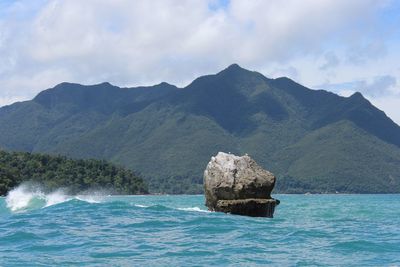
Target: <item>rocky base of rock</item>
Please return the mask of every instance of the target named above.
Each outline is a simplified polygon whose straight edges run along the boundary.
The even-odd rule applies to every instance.
[[[280,202],[279,200],[271,198],[269,199],[260,199],[252,198],[250,199],[224,200],[218,200],[214,210],[227,213],[257,217],[268,217],[272,218],[274,213],[275,208]]]

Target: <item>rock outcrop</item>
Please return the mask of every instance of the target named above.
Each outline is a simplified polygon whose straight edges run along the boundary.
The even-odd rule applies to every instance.
[[[210,211],[218,211],[235,214],[262,217],[273,217],[275,206],[279,204],[279,200],[271,198],[271,192],[274,188],[276,177],[268,171],[261,168],[252,158],[247,155],[241,157],[230,154],[219,152],[208,164],[204,173],[204,185],[206,201],[206,205]]]

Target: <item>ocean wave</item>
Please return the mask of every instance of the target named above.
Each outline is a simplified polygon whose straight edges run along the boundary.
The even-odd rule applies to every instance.
[[[5,199],[6,207],[8,210],[14,213],[18,213],[30,211],[38,209],[46,208],[71,201],[80,201],[91,204],[102,203],[109,205],[116,205],[116,203],[121,201],[117,198],[107,198],[110,196],[104,191],[85,191],[79,194],[73,195],[66,194],[66,189],[58,189],[51,192],[47,192],[37,185],[30,183],[23,183],[9,192]],[[162,212],[176,210],[190,212],[210,212],[206,210],[201,209],[197,206],[191,207],[171,207],[158,204],[152,205],[137,204],[132,203],[128,204],[137,208]]]
[[[101,203],[105,196],[100,192],[85,192],[84,194],[80,194],[72,196],[71,195],[67,195],[63,189],[58,189],[50,193],[46,193],[41,187],[37,185],[27,184],[21,184],[21,185],[12,190],[7,194],[6,199],[6,205],[8,209],[12,212],[21,212],[53,206],[58,204],[67,202],[72,200],[76,200],[83,201],[89,203]]]
[[[147,208],[151,206],[149,206],[138,204],[134,204],[135,207],[143,208]]]
[[[177,208],[161,205],[155,204],[157,205],[147,205],[137,204],[133,204],[133,206],[140,208],[142,208],[154,210],[159,210],[157,211],[164,210],[176,210],[183,211],[202,212],[209,212],[211,211],[201,209],[198,207],[197,206],[193,207],[189,207]]]
[[[209,212],[211,211],[201,209],[198,207],[190,207],[186,208],[176,208],[179,210],[183,211],[187,211],[202,212]]]

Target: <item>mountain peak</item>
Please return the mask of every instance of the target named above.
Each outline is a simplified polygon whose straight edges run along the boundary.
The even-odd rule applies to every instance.
[[[174,85],[166,82],[162,82],[160,83],[155,85],[155,86],[160,87],[177,87]]]
[[[108,82],[101,82],[103,83],[99,83],[98,85],[105,86],[110,86],[114,87],[115,86]]]
[[[80,84],[68,82],[62,82],[56,85],[52,88],[50,89],[55,89],[67,87],[72,86],[80,85]]]
[[[348,96],[349,101],[351,101],[355,103],[365,103],[369,102],[360,92],[357,92],[353,93],[349,98]]]
[[[232,72],[243,71],[247,71],[249,70],[245,69],[238,65],[238,64],[235,63],[230,65],[221,72]]]
[[[230,65],[226,68],[229,69],[244,69],[237,64],[238,63],[234,63]]]
[[[216,74],[218,76],[220,76],[231,79],[234,77],[242,77],[256,76],[265,78],[263,75],[255,71],[253,71],[243,68],[237,64],[236,63],[230,65],[226,68]]]
[[[359,92],[356,92],[350,96],[350,98],[357,99],[364,99],[363,95]]]

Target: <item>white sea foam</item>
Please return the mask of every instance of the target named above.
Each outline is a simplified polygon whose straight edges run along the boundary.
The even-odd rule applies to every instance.
[[[76,199],[82,201],[84,201],[90,203],[99,203],[103,202],[106,196],[110,196],[106,190],[87,190],[85,191],[80,193],[75,196]]]
[[[9,209],[13,212],[20,212],[33,209],[42,208],[48,207],[75,199],[86,202],[91,203],[98,203],[102,202],[105,196],[102,192],[98,191],[86,192],[75,196],[67,195],[63,189],[58,189],[52,192],[48,193],[44,193],[41,187],[33,184],[22,184],[10,191],[6,197],[6,204]]]
[[[61,203],[68,201],[72,199],[72,197],[66,195],[62,189],[59,189],[49,194],[45,195],[46,203],[45,207],[47,207]]]
[[[138,204],[134,204],[135,207],[144,208],[150,207],[149,206]]]
[[[90,203],[101,203],[103,201],[104,197],[105,196],[95,195],[78,195],[75,197],[77,200],[84,201]]]
[[[203,210],[198,207],[191,207],[187,208],[178,208],[178,210],[186,211],[190,211],[203,212],[210,212],[207,210]]]
[[[27,187],[29,186],[23,184],[9,192],[6,198],[6,203],[8,208],[12,211],[17,211],[23,209],[24,209],[29,206],[29,205],[35,197],[38,198],[43,198],[43,194],[40,191],[36,190],[30,190],[32,189]]]

